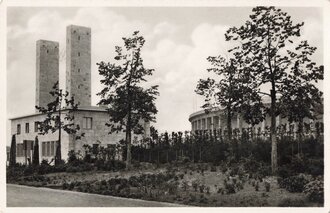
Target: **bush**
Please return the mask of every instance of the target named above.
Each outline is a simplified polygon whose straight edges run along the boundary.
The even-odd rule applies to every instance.
[[[323,158],[321,159],[308,159],[307,168],[306,167],[306,172],[314,176],[324,175],[324,162]]]
[[[210,172],[211,171],[212,172],[216,172],[217,171],[215,166],[211,166]]]
[[[265,181],[264,184],[265,184],[265,188],[266,192],[270,192],[270,182],[269,181]]]
[[[195,192],[197,192],[198,186],[199,188],[200,181],[196,180],[195,179],[192,183],[192,186]]]
[[[259,191],[259,182],[257,181],[255,185],[255,191]]]
[[[303,192],[304,188],[305,185],[309,182],[311,178],[309,176],[302,174],[300,174],[298,175],[286,178],[285,179],[279,178],[278,181],[280,187],[285,189],[290,192]]]
[[[236,193],[235,186],[233,182],[231,181],[224,181],[225,190],[227,194],[231,194]]]
[[[324,181],[320,178],[315,180],[314,180],[310,182],[306,185],[305,186],[303,191],[307,196],[310,201],[322,203],[324,202]]]
[[[290,165],[284,165],[280,167],[279,166],[278,173],[279,177],[284,178],[288,178],[288,177],[296,175],[296,172],[293,171],[289,166]]]

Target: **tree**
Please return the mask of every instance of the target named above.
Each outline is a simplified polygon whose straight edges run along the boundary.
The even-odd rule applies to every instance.
[[[240,112],[241,107],[245,99],[243,97],[247,95],[252,90],[248,87],[249,79],[240,73],[237,68],[239,65],[237,60],[231,59],[227,60],[221,56],[211,57],[210,55],[207,59],[213,67],[208,69],[207,68],[208,72],[213,72],[218,75],[220,80],[218,81],[211,78],[204,79],[200,79],[197,85],[196,93],[205,97],[205,103],[202,107],[207,113],[211,111],[215,108],[224,109],[227,120],[227,131],[228,139],[231,140],[232,138],[232,118],[234,115],[234,113]],[[252,104],[245,104],[246,108]],[[254,97],[251,92],[250,97]],[[255,101],[252,98],[251,101]]]
[[[55,165],[61,164],[62,160],[61,153],[61,132],[62,130],[71,135],[75,135],[75,139],[77,140],[84,136],[84,132],[79,135],[76,135],[80,129],[79,125],[74,123],[74,117],[73,112],[77,111],[79,103],[77,105],[74,101],[74,97],[68,98],[69,94],[66,90],[65,92],[58,88],[58,82],[56,82],[53,87],[50,93],[54,100],[46,105],[48,107],[35,106],[38,111],[45,115],[45,117],[43,121],[38,122],[38,130],[41,132],[38,134],[44,135],[50,133],[48,132],[54,133],[58,131],[58,143],[56,148],[55,159]],[[63,109],[63,101],[65,105]],[[63,114],[63,111],[67,112]]]
[[[117,46],[115,47],[117,55],[114,58],[118,63],[107,63],[103,62],[97,63],[98,67],[99,73],[103,78],[100,83],[104,85],[104,87],[98,94],[101,98],[99,104],[106,105],[108,114],[110,115],[109,121],[106,125],[110,128],[109,134],[114,132],[125,131],[126,135],[127,151],[127,169],[130,169],[131,161],[131,138],[132,132],[136,134],[142,134],[144,130],[141,121],[147,122],[154,121],[157,110],[154,102],[158,94],[158,86],[152,86],[146,89],[141,85],[147,81],[145,77],[152,75],[154,70],[145,68],[143,64],[143,60],[141,56],[141,50],[145,42],[144,38],[137,33],[140,33],[136,30],[130,38],[123,38],[125,48]]]
[[[39,160],[39,148],[38,135],[37,137],[36,135],[35,140],[33,151],[33,155],[32,164],[36,166],[39,165],[40,161]]]
[[[10,155],[9,166],[12,167],[16,165],[16,135],[14,134],[13,133],[12,138],[10,150]]]
[[[291,80],[290,84],[295,86],[291,88],[287,88],[287,85],[283,85],[282,90],[288,91],[282,95],[279,101],[281,116],[286,117],[290,123],[295,122],[298,124],[297,132],[298,136],[298,158],[300,155],[300,142],[302,141],[304,128],[305,126],[309,126],[309,124],[305,125],[304,118],[315,119],[318,112],[319,108],[323,108],[323,98],[322,100],[323,93],[317,89],[314,85],[307,81],[302,82],[299,78],[299,80],[293,81]]]
[[[295,88],[295,84],[291,84],[292,82],[303,81],[311,82],[319,79],[323,79],[323,66],[317,66],[309,57],[317,49],[311,46],[305,41],[298,41],[303,23],[293,24],[291,17],[280,9],[273,7],[257,7],[252,10],[253,13],[245,24],[240,27],[233,27],[228,30],[225,35],[227,41],[238,41],[238,45],[231,49],[236,59],[242,61],[245,65],[245,71],[256,84],[255,90],[258,94],[269,96],[271,100],[271,105],[266,107],[266,112],[271,116],[271,126],[270,131],[271,135],[272,151],[271,156],[272,172],[276,174],[277,168],[277,149],[276,126],[276,117],[279,113],[278,99]],[[260,89],[269,86],[270,92]],[[303,67],[307,69],[297,69],[294,67]],[[293,45],[297,46],[291,50],[290,49]]]

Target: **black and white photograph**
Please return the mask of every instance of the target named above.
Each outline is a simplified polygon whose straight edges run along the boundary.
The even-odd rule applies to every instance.
[[[1,149],[6,147],[5,182],[5,208],[15,207],[220,207],[261,207],[293,207],[296,212],[310,206],[328,213],[325,186],[326,156],[325,129],[326,124],[324,103],[327,97],[324,67],[326,63],[326,20],[328,0],[314,6],[266,4],[223,5],[215,4],[196,6],[191,4],[175,5],[79,5],[78,1],[71,5],[6,5],[6,30],[0,33],[5,37],[6,92],[5,131],[6,138]]]

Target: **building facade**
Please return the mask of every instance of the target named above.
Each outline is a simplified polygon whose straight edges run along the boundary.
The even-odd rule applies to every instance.
[[[208,113],[205,113],[205,110],[201,110],[193,113],[189,116],[189,121],[191,124],[191,128],[192,132],[201,131],[213,131],[215,130],[222,134],[227,130],[227,119],[224,110],[219,109],[215,109]],[[234,136],[236,132],[240,134],[244,131],[248,130],[252,131],[254,135],[259,135],[265,137],[269,136],[269,132],[271,124],[271,118],[268,114],[262,122],[257,125],[253,126],[253,127],[244,121],[239,113],[234,113],[231,124]],[[283,118],[280,116],[276,116],[276,125],[279,131],[285,132],[286,134],[289,133],[296,139],[298,128],[298,124],[294,122],[290,124],[287,118]],[[304,123],[310,125],[310,134],[316,134],[316,130],[318,125],[323,125],[323,113],[319,112],[316,116],[316,119],[314,120],[307,118],[304,119]]]
[[[106,125],[109,121],[109,116],[105,107],[91,106],[91,28],[71,25],[67,27],[66,53],[67,57],[66,64],[66,89],[70,95],[74,96],[75,103],[79,103],[78,110],[73,112],[74,119],[73,123],[80,126],[80,130],[77,134],[84,133],[84,137],[80,139],[76,139],[75,135],[70,135],[63,131],[61,133],[61,152],[63,160],[67,160],[68,152],[72,150],[78,152],[84,153],[83,146],[86,144],[92,146],[112,146],[125,138],[125,133],[123,132],[109,134],[109,129]],[[39,157],[40,161],[44,159],[50,162],[54,160],[57,145],[59,137],[58,132],[41,135],[38,129],[38,122],[44,120],[45,115],[37,112],[32,114],[11,118],[11,135],[16,134],[16,159],[18,163],[27,164],[32,163],[33,149],[36,136],[38,136],[39,146]],[[37,46],[36,69],[36,105],[45,107],[49,103],[53,101],[53,97],[49,94],[55,83],[59,81],[59,43],[54,41],[38,40],[36,46]],[[143,123],[146,131],[144,135],[134,136],[140,138],[149,136],[149,123]],[[63,114],[68,113],[68,110],[61,110]]]

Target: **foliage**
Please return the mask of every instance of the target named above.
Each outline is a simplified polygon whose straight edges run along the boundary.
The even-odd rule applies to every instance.
[[[101,98],[99,104],[106,105],[110,117],[109,121],[106,125],[110,127],[110,133],[125,130],[126,134],[127,154],[127,168],[129,168],[131,163],[131,133],[139,134],[143,133],[143,126],[141,125],[141,121],[147,122],[154,121],[157,110],[154,102],[158,93],[158,86],[152,86],[147,89],[142,88],[142,83],[147,81],[145,77],[152,75],[154,69],[146,69],[143,64],[143,60],[141,56],[141,50],[145,42],[143,37],[138,35],[139,31],[135,31],[131,38],[123,38],[125,49],[116,45],[116,51],[117,55],[114,58],[118,64],[101,62],[97,64],[99,67],[99,74],[105,78],[100,81],[105,86],[98,94]]]
[[[56,147],[55,158],[55,164],[61,164],[62,160],[61,153],[61,129],[70,135],[74,135],[75,139],[79,139],[84,136],[84,133],[77,134],[81,128],[78,124],[74,124],[74,117],[73,112],[75,112],[78,108],[79,103],[74,103],[74,98],[72,95],[69,99],[69,93],[58,88],[59,83],[57,81],[53,86],[52,91],[49,92],[53,98],[52,102],[48,103],[46,107],[42,106],[35,106],[37,110],[41,113],[45,115],[45,117],[43,121],[38,122],[38,126],[39,134],[44,135],[50,133],[48,132],[54,133],[58,131],[59,138],[58,139],[58,143]],[[63,104],[62,102],[66,103],[65,104],[65,109],[68,113],[65,113],[63,118],[62,112],[65,110],[62,108]]]
[[[9,166],[12,167],[16,165],[16,135],[14,134],[13,133],[12,138],[10,150],[10,153]]]
[[[270,192],[270,189],[271,185],[269,181],[265,181],[264,184],[265,184],[265,188],[266,192]]]
[[[278,179],[278,183],[281,188],[285,188],[287,191],[292,192],[303,192],[305,186],[311,179],[311,177],[307,175],[301,174],[298,175],[289,177],[283,179],[281,178]]]
[[[300,36],[300,30],[304,23],[293,24],[291,17],[280,9],[273,7],[254,7],[250,18],[245,24],[240,27],[233,27],[229,29],[225,35],[227,41],[237,41],[237,45],[230,50],[240,64],[241,72],[245,73],[254,85],[250,87],[256,92],[260,94],[269,96],[271,100],[270,106],[266,106],[266,111],[271,117],[271,127],[270,127],[272,146],[272,171],[274,174],[277,170],[277,152],[276,129],[276,122],[275,117],[281,112],[277,109],[283,108],[286,113],[281,114],[294,121],[296,117],[309,117],[309,113],[313,109],[313,105],[319,102],[321,94],[313,83],[323,79],[323,66],[318,66],[309,58],[317,49],[309,45],[307,41],[296,41]],[[269,84],[271,87],[270,92],[262,91],[263,86]],[[304,107],[300,107],[304,100],[308,102]],[[296,48],[292,51],[288,45],[292,45]]]
[[[209,56],[207,59],[213,67],[208,69],[208,72],[213,72],[218,75],[220,80],[219,81],[209,78],[205,79],[200,79],[198,83],[195,91],[196,93],[205,97],[205,104],[202,106],[207,114],[214,109],[221,107],[225,109],[227,121],[227,125],[228,137],[230,141],[232,137],[232,127],[231,125],[235,110],[236,112],[240,106],[243,94],[245,93],[247,88],[243,87],[244,79],[243,80],[237,71],[236,64],[237,62],[233,59],[227,60],[221,56],[213,57]]]
[[[307,195],[309,200],[313,202],[317,202],[322,203],[324,202],[324,183],[323,178],[319,177],[305,185],[303,192]]]
[[[36,166],[37,165],[39,165],[39,143],[38,138],[36,135],[33,149],[33,155],[32,164]]]

